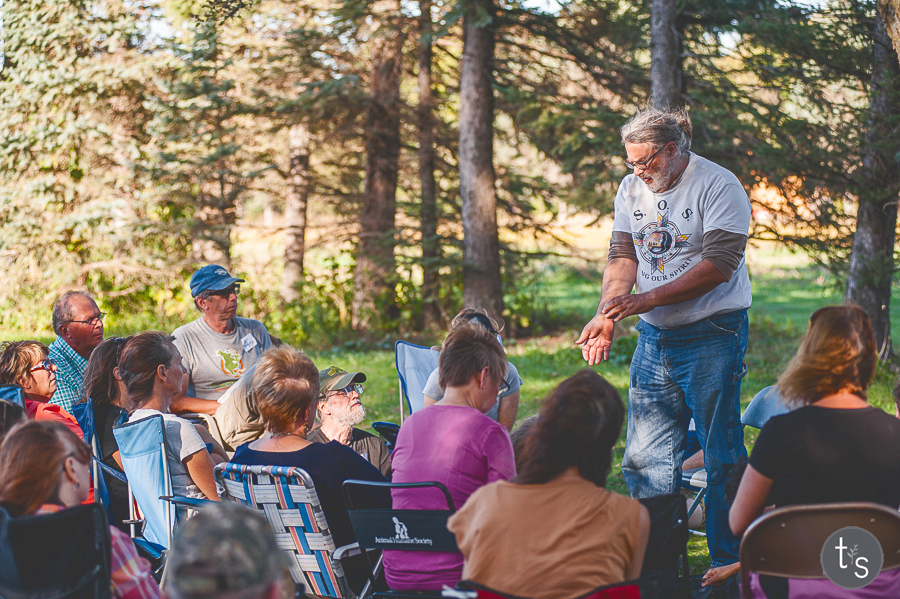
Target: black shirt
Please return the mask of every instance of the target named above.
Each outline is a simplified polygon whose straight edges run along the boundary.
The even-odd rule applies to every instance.
[[[349,445],[354,451],[373,465],[381,472],[386,479],[391,480],[391,454],[384,440],[359,428],[353,428]],[[322,431],[320,426],[307,434],[307,440],[318,443],[326,443],[331,442]]]
[[[358,455],[352,449],[335,441],[327,443],[314,443],[300,450],[291,452],[275,452],[257,451],[249,448],[249,443],[239,446],[232,459],[232,463],[248,465],[265,465],[295,467],[303,468],[311,477],[336,547],[356,542],[342,494],[342,483],[348,479],[358,479],[385,482],[386,480],[377,469]],[[391,507],[390,495],[386,488],[373,491],[372,504],[367,498],[366,507]]]
[[[774,480],[768,502],[780,506],[802,504],[855,501],[868,501],[884,504],[896,509],[900,504],[900,420],[877,408],[847,409],[824,408],[811,405],[771,418],[762,428],[749,460],[751,466],[761,474]]]

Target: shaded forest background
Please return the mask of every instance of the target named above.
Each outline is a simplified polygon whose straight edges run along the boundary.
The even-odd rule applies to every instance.
[[[483,0],[273,1],[254,2],[6,0],[1,8],[3,58],[0,97],[0,329],[45,329],[52,299],[65,288],[87,288],[115,313],[145,315],[148,324],[190,318],[189,273],[201,263],[222,263],[247,278],[241,313],[264,319],[274,333],[297,343],[325,344],[353,330],[367,339],[439,328],[466,302],[505,316],[513,335],[533,332],[536,308],[524,290],[533,260],[567,249],[556,233],[567,218],[600,219],[610,213],[618,183],[626,174],[618,128],[647,103],[688,106],[694,121],[693,150],[737,173],[755,204],[752,236],[798,247],[828,268],[836,284],[871,313],[886,358],[890,347],[890,285],[896,268],[895,243],[900,169],[900,66],[875,3],[844,0],[811,4],[761,0],[613,1],[583,0],[541,5]],[[266,252],[238,251],[249,238],[264,244]]]

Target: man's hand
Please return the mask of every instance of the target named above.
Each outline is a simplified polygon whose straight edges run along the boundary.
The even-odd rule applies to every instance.
[[[582,346],[582,353],[585,360],[591,365],[599,364],[602,360],[608,360],[614,331],[614,322],[606,317],[602,314],[598,314],[585,326],[580,336],[575,343]]]
[[[614,297],[606,302],[601,309],[601,314],[612,321],[617,322],[628,316],[645,313],[650,311],[656,307],[648,299],[647,294],[627,294]]]

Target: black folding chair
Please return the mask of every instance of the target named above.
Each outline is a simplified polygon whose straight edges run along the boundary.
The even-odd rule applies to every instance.
[[[369,581],[360,596],[365,597],[368,589],[374,585],[382,570],[382,556],[378,556],[374,564],[368,550],[385,550],[459,552],[455,537],[447,528],[447,520],[456,510],[448,488],[437,482],[403,483],[376,482],[357,480],[346,480],[342,486],[350,518],[359,547],[363,549],[370,566]],[[375,487],[394,489],[423,488],[436,488],[444,494],[448,506],[448,510],[405,510],[360,508],[354,503],[352,490]],[[412,591],[390,590],[385,592],[375,591],[372,595],[373,599],[420,599],[424,597],[441,597],[441,591]]]
[[[650,535],[639,582],[641,599],[687,599],[691,598],[689,569],[687,551],[687,541],[689,536],[686,500],[680,493],[640,499],[640,502],[649,510],[651,522]]]
[[[96,503],[74,507],[50,514],[13,518],[0,507],[0,598],[9,599],[110,599],[110,536],[105,510],[102,505]]]

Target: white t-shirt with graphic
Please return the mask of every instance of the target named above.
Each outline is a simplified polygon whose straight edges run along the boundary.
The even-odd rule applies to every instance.
[[[644,293],[677,279],[700,262],[703,234],[715,229],[747,236],[750,224],[751,210],[749,199],[738,179],[729,171],[691,152],[690,161],[680,180],[673,188],[661,193],[653,193],[641,179],[633,174],[625,177],[619,187],[615,201],[615,217],[613,231],[630,233],[633,239],[638,260],[636,292]],[[743,256],[730,281],[723,283],[699,298],[672,305],[659,307],[639,316],[652,325],[663,328],[674,328],[690,324],[715,315],[748,308],[751,304],[751,286]]]
[[[174,344],[182,354],[183,364],[191,377],[186,395],[203,399],[216,400],[239,379],[241,375],[258,361],[262,354],[272,346],[271,339],[265,326],[259,321],[239,317],[235,317],[235,330],[229,334],[222,334],[215,331],[201,318],[178,328],[172,333],[175,338]]]

